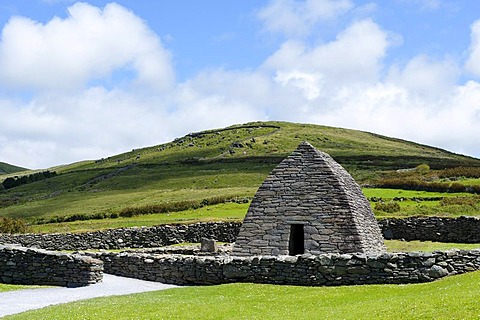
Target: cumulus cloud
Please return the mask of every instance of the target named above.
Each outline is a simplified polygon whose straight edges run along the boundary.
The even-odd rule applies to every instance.
[[[465,66],[466,70],[471,73],[477,76],[480,76],[480,20],[476,20],[471,27],[471,44],[469,50],[469,56]]]
[[[320,74],[305,73],[296,71],[285,72],[279,71],[275,76],[274,80],[279,83],[284,87],[291,85],[301,90],[304,96],[309,100],[313,100],[319,97],[320,95],[322,84],[322,75]]]
[[[75,89],[87,85],[90,81],[107,78],[116,70],[134,71],[138,83],[158,89],[165,89],[172,85],[174,76],[170,54],[162,45],[159,39],[142,20],[123,7],[114,3],[108,4],[102,10],[86,3],[77,3],[68,8],[68,16],[64,19],[56,17],[44,24],[19,16],[12,17],[3,29],[0,45],[0,83],[11,88],[46,89]]]
[[[288,0],[272,0],[269,4],[258,12],[258,17],[264,24],[265,29],[270,32],[278,32],[290,36],[303,36],[309,33],[310,31],[318,22],[330,20],[344,13],[354,7],[350,0],[308,0],[304,1]]]
[[[324,44],[309,48],[302,42],[289,41],[283,44],[281,48],[266,60],[262,67],[284,73],[293,71],[311,75],[312,77],[323,78],[326,86],[333,87],[339,87],[345,84],[373,82],[377,81],[382,67],[382,61],[389,45],[388,34],[369,18],[354,23],[339,34],[335,40]]]
[[[435,61],[425,55],[419,55],[410,60],[402,70],[397,66],[393,66],[390,70],[388,80],[399,85],[404,88],[408,89],[410,93],[419,95],[428,98],[437,98],[439,99],[453,91],[460,74],[460,69],[454,61],[450,59],[446,59],[442,61]]]

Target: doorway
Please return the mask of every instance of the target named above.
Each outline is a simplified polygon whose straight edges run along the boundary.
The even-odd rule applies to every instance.
[[[305,249],[304,248],[304,225],[302,224],[292,224],[290,229],[289,246],[289,255],[293,255],[292,256],[300,254],[304,254]]]

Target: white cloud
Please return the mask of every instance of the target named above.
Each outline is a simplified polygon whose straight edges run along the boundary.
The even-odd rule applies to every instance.
[[[56,17],[44,24],[22,17],[12,17],[3,29],[0,45],[0,83],[11,88],[50,89],[75,89],[86,85],[89,81],[107,78],[116,70],[125,71],[132,70],[137,74],[136,79],[138,83],[158,89],[165,89],[172,85],[174,74],[171,64],[170,53],[163,48],[159,39],[142,20],[123,7],[114,3],[107,4],[103,10],[85,3],[77,3],[68,8],[68,17],[64,19]]]
[[[303,43],[290,41],[283,44],[281,48],[266,60],[263,67],[278,71],[287,72],[295,70],[300,72],[321,74],[328,86],[340,86],[346,83],[362,82],[376,82],[382,68],[382,62],[389,44],[388,34],[369,18],[354,23],[339,34],[335,40],[312,48],[307,48]]]
[[[303,36],[309,33],[318,22],[330,20],[344,13],[353,8],[353,3],[349,0],[307,0],[303,1],[289,0],[272,0],[269,4],[258,12],[258,17],[264,24],[266,30],[270,32],[279,32],[289,36]]]
[[[477,76],[480,76],[480,20],[477,20],[472,24],[471,29],[471,44],[469,50],[469,56],[465,66],[466,70],[471,73]]]
[[[291,85],[301,90],[304,96],[309,100],[313,100],[319,97],[321,93],[322,82],[322,75],[320,74],[305,73],[296,71],[286,72],[278,71],[274,79],[274,80],[279,83],[284,87]]]
[[[455,62],[449,59],[442,61],[434,61],[425,55],[420,55],[411,59],[402,71],[397,66],[393,66],[390,70],[388,80],[404,88],[408,89],[410,93],[419,95],[428,98],[434,98],[439,99],[449,94],[455,89],[455,85],[460,74],[460,69]]]

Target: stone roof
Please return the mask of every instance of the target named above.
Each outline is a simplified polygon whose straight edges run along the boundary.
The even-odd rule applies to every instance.
[[[249,208],[236,241],[232,254],[241,256],[256,255],[293,255],[305,253],[315,254],[330,253],[347,253],[360,252],[377,254],[385,251],[382,235],[368,202],[358,185],[347,171],[326,153],[319,151],[307,142],[302,142],[293,153],[282,161],[271,173],[259,188]]]

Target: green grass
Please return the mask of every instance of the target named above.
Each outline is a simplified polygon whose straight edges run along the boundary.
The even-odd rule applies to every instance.
[[[22,285],[18,285],[4,284],[0,283],[0,292],[12,291],[17,290],[32,289],[43,288],[47,288],[44,286],[34,286]]]
[[[139,226],[152,226],[162,224],[219,221],[242,221],[248,209],[249,204],[225,203],[212,206],[177,212],[143,215],[127,218],[92,220],[34,225],[30,226],[30,232],[41,233],[64,232],[78,232],[111,228],[117,228]],[[456,205],[442,206],[439,201],[404,201],[399,203],[401,208],[400,212],[390,213],[374,210],[375,215],[380,218],[393,217],[400,218],[414,216],[433,216],[456,217],[464,215],[475,216],[480,216],[480,202],[476,206],[468,205]],[[195,198],[204,199],[211,195],[211,190],[200,189],[196,190],[159,191],[155,190],[149,191],[139,191],[135,196],[138,201],[134,202],[139,206],[149,203],[159,203],[163,201],[184,200]],[[396,197],[416,198],[443,197],[455,197],[462,196],[470,197],[474,195],[461,193],[457,194],[432,192],[396,190],[392,189],[373,189],[367,188],[362,191],[369,197],[381,197],[386,200]],[[93,199],[84,206],[100,208],[116,202],[119,208],[123,207],[122,203],[126,205],[132,194],[125,196],[118,194],[112,198],[104,197]],[[230,188],[228,196],[245,196],[254,194],[254,189]],[[71,209],[84,203],[81,201],[77,204],[71,204],[67,207]],[[373,209],[375,204],[371,203]]]
[[[468,186],[476,185],[480,185],[480,179],[476,178],[478,179],[473,178],[469,178],[467,179],[461,179],[454,182],[460,183],[464,185],[470,185]]]
[[[421,251],[425,252],[442,251],[453,249],[467,250],[478,249],[480,248],[480,243],[473,244],[453,243],[447,243],[427,241],[410,241],[390,240],[386,240],[385,243],[388,252],[408,252]]]
[[[217,221],[242,221],[250,204],[225,203],[201,208],[177,212],[157,214],[144,215],[127,218],[108,219],[96,220],[79,221],[64,223],[54,223],[50,224],[34,225],[30,227],[30,231],[36,233],[71,232],[81,232],[111,228],[118,228],[138,226],[152,226],[161,224],[184,223],[206,222]]]
[[[55,306],[8,317],[5,319],[476,319],[480,317],[478,302],[480,298],[480,271],[458,276],[448,277],[432,283],[404,285],[376,285],[329,287],[308,287],[250,284],[230,284],[215,286],[178,288],[161,291],[139,294],[95,299]]]
[[[419,191],[410,190],[375,188],[363,188],[362,190],[366,197],[369,198],[373,197],[382,198],[385,200],[390,200],[397,197],[398,198],[421,198],[444,197],[472,196],[468,193],[450,193]]]
[[[57,216],[85,215],[119,212],[126,207],[142,206],[175,201],[196,200],[226,195],[252,196],[273,167],[296,148],[301,141],[307,140],[319,149],[328,152],[350,172],[360,183],[369,181],[384,171],[415,167],[424,162],[433,168],[457,165],[470,166],[480,166],[480,160],[458,155],[442,150],[406,141],[353,130],[313,125],[296,124],[283,122],[259,122],[216,130],[205,131],[199,134],[186,136],[162,145],[139,149],[95,161],[85,161],[49,169],[59,173],[56,177],[6,190],[0,190],[0,216],[22,218],[30,222],[40,218],[48,219]],[[243,147],[234,147],[234,143],[241,144]]]

